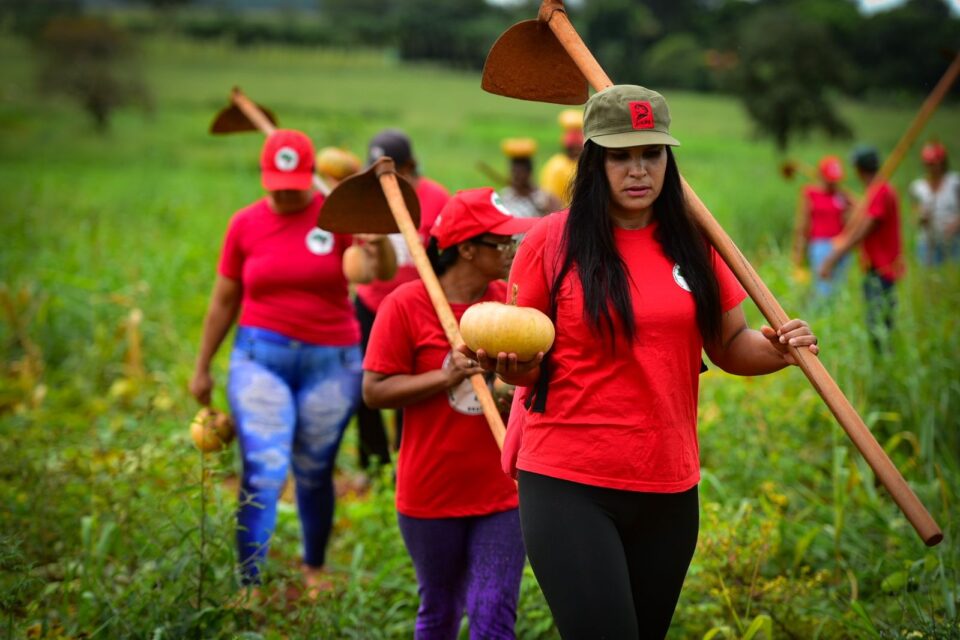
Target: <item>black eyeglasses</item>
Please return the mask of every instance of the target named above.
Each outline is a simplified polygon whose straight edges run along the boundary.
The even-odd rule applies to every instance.
[[[475,238],[470,240],[470,242],[496,249],[501,252],[513,252],[518,248],[519,241],[514,239],[504,242],[494,242],[480,238]]]

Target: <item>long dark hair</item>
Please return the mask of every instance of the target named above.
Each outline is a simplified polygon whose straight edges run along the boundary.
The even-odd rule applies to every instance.
[[[614,313],[619,316],[630,343],[637,337],[628,277],[623,260],[617,251],[614,239],[613,222],[609,214],[610,190],[604,166],[605,152],[604,148],[588,140],[579,158],[576,176],[571,189],[572,201],[564,231],[561,265],[551,289],[551,305],[555,305],[564,276],[575,266],[583,289],[584,299],[584,319],[598,334],[609,337],[611,348],[614,343]],[[663,188],[653,207],[653,217],[659,223],[654,236],[668,258],[677,264],[695,299],[697,325],[705,342],[715,341],[720,338],[721,311],[719,288],[711,263],[709,247],[705,238],[687,210],[677,166],[671,148],[666,146],[667,164]]]

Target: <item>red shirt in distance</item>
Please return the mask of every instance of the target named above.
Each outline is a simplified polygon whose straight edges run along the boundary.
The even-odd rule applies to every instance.
[[[418,273],[401,234],[393,234],[389,236],[397,255],[397,269],[395,277],[388,281],[376,280],[369,284],[356,286],[356,295],[367,308],[375,313],[386,296],[403,283],[419,279]],[[418,181],[416,189],[421,211],[420,225],[418,229],[424,248],[428,244],[430,231],[437,217],[450,197],[446,189],[434,181],[421,177]]]
[[[698,387],[703,343],[696,321],[694,300],[677,266],[665,256],[654,238],[657,223],[635,231],[614,227],[614,240],[627,268],[636,323],[636,339],[631,346],[619,332],[614,349],[599,340],[583,320],[583,291],[575,269],[564,277],[557,301],[556,338],[550,356],[551,371],[545,413],[524,412],[521,416],[511,416],[509,432],[518,420],[524,425],[517,465],[519,469],[580,483],[623,490],[665,493],[683,492],[700,482],[697,418]],[[524,237],[511,270],[510,285],[519,284],[518,304],[549,312],[549,296],[567,211],[548,215]],[[726,264],[712,251],[714,269],[719,284],[722,309],[727,312],[747,296]]]
[[[294,339],[315,345],[341,346],[357,344],[360,339],[359,325],[348,296],[348,286],[342,270],[342,254],[352,241],[352,236],[332,233],[315,227],[324,197],[319,193],[305,210],[290,214],[276,214],[265,198],[237,212],[231,220],[225,238],[219,264],[219,274],[241,282],[243,290],[239,325],[273,330]]]
[[[403,411],[403,438],[397,465],[396,505],[398,512],[410,517],[427,518],[459,517],[490,514],[518,507],[518,498],[515,483],[500,471],[500,453],[469,380],[464,380],[458,387],[405,407]],[[451,349],[422,281],[417,280],[400,286],[384,300],[374,322],[364,361],[364,369],[384,374],[418,374],[442,368]],[[480,302],[505,300],[507,286],[501,281],[491,282]],[[451,304],[452,310],[458,321],[470,304]]]
[[[861,261],[865,269],[872,269],[887,279],[894,281],[900,278],[905,270],[902,254],[902,246],[898,195],[889,183],[883,182],[871,187],[867,192],[873,195],[865,213],[877,222],[877,226],[863,241]]]
[[[851,204],[842,193],[837,192],[831,193],[819,186],[811,185],[804,188],[803,193],[810,222],[807,236],[811,239],[827,239],[835,237],[844,229],[844,215]]]

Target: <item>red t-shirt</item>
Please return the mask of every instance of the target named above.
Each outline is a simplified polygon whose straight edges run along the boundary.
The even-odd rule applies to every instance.
[[[835,237],[844,229],[844,215],[851,204],[841,192],[829,192],[818,186],[811,185],[804,188],[803,192],[806,202],[807,211],[810,221],[807,237],[813,239],[827,239]]]
[[[565,276],[557,298],[556,337],[550,356],[550,374],[545,413],[524,412],[520,420],[524,425],[517,465],[519,469],[585,484],[624,490],[665,493],[682,492],[697,484],[700,477],[697,426],[698,385],[703,341],[696,323],[694,299],[676,265],[666,257],[654,237],[657,223],[633,231],[614,227],[615,244],[626,265],[636,323],[636,339],[631,346],[619,330],[614,351],[599,340],[583,319],[583,291],[575,268]],[[519,284],[518,304],[547,311],[567,211],[547,216],[525,236],[512,266],[510,284]],[[724,262],[712,250],[713,266],[719,285],[722,310],[727,311],[738,305],[747,295]]]
[[[394,247],[397,257],[397,269],[395,277],[388,281],[376,280],[369,284],[356,286],[356,295],[366,307],[375,313],[386,296],[400,285],[419,278],[417,270],[413,263],[411,255],[401,234],[391,234],[389,237]],[[434,181],[421,177],[417,181],[416,193],[420,204],[421,216],[418,232],[425,247],[429,241],[429,233],[440,212],[450,197],[446,189]]]
[[[867,215],[877,221],[877,226],[863,239],[862,263],[866,269],[872,269],[890,280],[897,280],[903,275],[905,268],[903,260],[898,196],[893,187],[885,181],[870,189],[873,196],[867,209]]]
[[[319,193],[305,210],[290,214],[275,213],[265,198],[237,212],[230,222],[224,242],[218,269],[222,276],[241,282],[243,294],[239,325],[273,330],[291,338],[312,344],[338,346],[358,344],[360,337],[359,325],[349,299],[347,283],[342,270],[342,254],[352,242],[352,236],[332,233],[315,227],[324,197]]]
[[[410,517],[429,518],[459,517],[494,513],[517,507],[518,501],[515,484],[501,472],[499,451],[469,380],[464,380],[458,387],[405,407],[403,411],[403,438],[397,466],[396,506],[399,512]],[[451,349],[422,281],[404,283],[384,300],[374,322],[364,362],[364,369],[388,375],[402,374],[414,375],[442,368]],[[502,301],[506,296],[506,287],[502,281],[491,282],[481,301]],[[458,320],[470,305],[452,304],[453,313]]]

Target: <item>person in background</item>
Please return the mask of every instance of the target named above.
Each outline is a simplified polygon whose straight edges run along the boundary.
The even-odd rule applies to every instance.
[[[746,294],[726,264],[704,238],[686,204],[674,154],[668,106],[661,94],[635,85],[616,85],[596,93],[587,101],[584,119],[585,147],[579,161],[569,210],[546,216],[525,236],[512,266],[508,287],[519,286],[518,305],[539,309],[555,321],[556,337],[550,352],[520,363],[515,354],[474,353],[481,366],[520,388],[509,419],[507,439],[521,427],[517,457],[521,523],[526,551],[560,633],[565,640],[662,638],[666,635],[697,541],[699,527],[697,409],[702,350],[725,372],[751,376],[773,372],[795,363],[790,346],[818,353],[817,340],[803,320],[790,320],[778,328],[748,329],[742,304]]]
[[[471,638],[513,638],[524,558],[515,484],[500,471],[500,454],[468,377],[482,372],[477,362],[452,349],[422,281],[404,283],[385,299],[374,322],[364,362],[363,398],[371,407],[403,407],[403,442],[398,459],[396,501],[400,530],[416,570],[420,599],[414,637],[420,640],[456,639],[464,612],[468,615]],[[529,229],[538,220],[511,217],[492,188],[459,191],[443,209],[432,230],[428,253],[444,294],[458,320],[471,305],[506,299],[505,281],[517,246],[513,236]]]
[[[877,179],[880,163],[878,151],[870,146],[859,146],[853,152],[851,160],[866,191],[865,215],[848,223],[848,227],[837,239],[831,252],[821,263],[820,278],[830,278],[840,260],[855,247],[862,245],[861,262],[866,272],[863,285],[867,309],[867,326],[874,348],[879,351],[893,327],[896,302],[895,283],[904,275],[905,267],[903,257],[898,194],[890,183]]]
[[[449,199],[449,192],[435,181],[420,175],[409,137],[398,129],[385,129],[376,134],[368,143],[368,165],[385,156],[393,159],[398,174],[409,181],[415,189],[420,205],[420,218],[419,231],[425,247],[429,237],[429,232],[440,211]],[[365,354],[372,325],[380,305],[386,296],[403,283],[418,279],[418,274],[402,235],[398,233],[388,236],[397,257],[396,276],[388,280],[380,280],[356,286],[355,310],[361,329],[361,346]],[[361,401],[357,411],[357,419],[359,434],[359,465],[364,469],[368,468],[374,457],[382,464],[390,461],[390,443],[379,408],[374,410]],[[402,433],[402,412],[397,411],[395,447],[399,447]]]
[[[238,324],[230,360],[227,396],[236,425],[243,468],[237,517],[237,550],[242,583],[256,590],[275,525],[277,502],[292,465],[303,538],[303,575],[309,592],[333,587],[324,570],[326,547],[332,527],[334,504],[333,469],[342,434],[360,399],[361,368],[360,331],[348,297],[348,284],[343,274],[342,255],[353,239],[315,227],[325,197],[313,189],[314,149],[309,137],[298,131],[280,129],[270,134],[263,145],[260,161],[262,184],[268,195],[236,213],[230,221],[222,247],[217,276],[203,326],[201,345],[189,391],[203,405],[209,405],[214,384],[210,364],[233,324]],[[395,259],[392,245],[382,236],[369,243],[364,254],[374,269]]]
[[[566,206],[569,202],[570,188],[577,166],[577,162],[583,147],[582,112],[575,109],[566,109],[559,114],[558,120],[563,130],[561,141],[563,152],[555,154],[549,158],[541,170],[540,175],[540,187],[557,198]]]
[[[501,143],[501,149],[510,161],[510,183],[499,191],[503,204],[515,217],[538,218],[562,208],[562,204],[557,197],[535,186],[531,180],[533,169],[533,157],[536,152],[536,142],[531,138],[508,138]]]
[[[946,262],[960,260],[960,174],[948,170],[948,157],[946,149],[940,142],[930,141],[921,149],[921,158],[926,170],[925,175],[913,181],[909,188],[919,228],[917,250],[919,262],[926,266],[936,266]]]
[[[838,281],[842,280],[847,260],[841,260],[829,279],[820,278],[819,270],[823,261],[832,250],[833,242],[843,229],[852,203],[839,186],[844,174],[841,160],[835,156],[825,156],[818,165],[819,184],[806,185],[802,188],[797,208],[793,255],[794,264],[801,268],[806,261],[815,277],[815,292],[821,298],[830,297]]]

